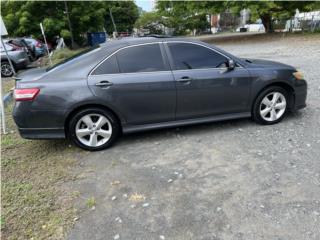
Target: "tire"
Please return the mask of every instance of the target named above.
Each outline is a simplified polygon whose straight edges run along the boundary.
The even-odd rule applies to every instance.
[[[83,149],[90,151],[97,151],[105,149],[109,147],[113,144],[120,134],[120,125],[117,119],[110,111],[100,108],[87,108],[76,113],[71,119],[68,125],[68,132],[67,134],[69,138],[74,144]]]
[[[1,61],[1,76],[4,77],[9,77],[13,76],[14,73],[9,62],[7,60],[5,61]]]
[[[286,114],[288,110],[289,102],[288,92],[284,89],[280,87],[276,86],[271,86],[261,92],[256,99],[253,106],[252,111],[253,120],[259,124],[268,125],[275,124],[279,122],[283,119]]]

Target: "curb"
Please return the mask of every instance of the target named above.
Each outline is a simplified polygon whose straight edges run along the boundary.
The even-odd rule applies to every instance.
[[[4,105],[7,105],[13,98],[13,93],[11,90],[10,92],[5,94],[3,98]]]

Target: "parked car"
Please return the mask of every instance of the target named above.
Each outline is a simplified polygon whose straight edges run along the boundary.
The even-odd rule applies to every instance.
[[[21,49],[23,48],[27,53],[30,61],[34,61],[36,57],[35,58],[36,54],[33,48],[29,45],[27,43],[24,39],[20,38],[16,38],[18,39],[11,39],[7,41],[7,43],[17,49]]]
[[[99,150],[109,147],[121,134],[167,127],[172,127],[230,119],[251,117],[257,122],[263,124],[274,124],[280,122],[288,111],[295,111],[306,106],[307,84],[302,75],[294,67],[276,62],[261,60],[248,60],[239,58],[211,45],[199,41],[174,38],[134,38],[108,42],[50,68],[30,70],[19,75],[14,94],[16,102],[13,112],[13,116],[22,137],[32,139],[69,138],[78,146],[87,150]]]
[[[9,57],[12,62],[13,66],[15,70],[23,69],[27,67],[29,63],[29,60],[27,52],[22,48],[16,48],[6,43],[4,43],[6,48],[8,52]],[[9,62],[3,46],[1,42],[0,48],[1,46],[1,76],[4,77],[10,77],[13,75],[13,71]]]
[[[29,46],[32,48],[34,53],[35,53],[35,57],[38,58],[45,55],[46,51],[45,45],[39,40],[38,40],[31,38],[24,38],[24,40],[28,45]]]

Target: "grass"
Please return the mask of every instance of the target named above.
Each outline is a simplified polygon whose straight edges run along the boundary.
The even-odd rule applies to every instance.
[[[93,209],[91,208],[95,207],[96,203],[96,201],[94,197],[90,197],[92,198],[87,199],[86,204],[88,208]]]
[[[79,53],[85,50],[87,48],[82,48],[74,50],[71,50],[67,48],[63,48],[65,49],[62,49],[54,51],[54,53],[51,58],[52,62],[53,65],[58,63]],[[40,59],[40,66],[49,66],[49,60],[48,56],[46,56]]]
[[[8,134],[1,134],[1,225],[2,239],[62,239],[66,231],[73,223],[76,212],[72,204],[73,200],[76,196],[72,192],[67,189],[63,183],[70,180],[74,177],[70,169],[75,165],[74,153],[79,150],[74,147],[70,147],[68,142],[64,141],[38,141],[24,140],[19,136],[11,115],[13,104],[11,103],[6,107],[7,127]]]
[[[11,103],[5,108],[6,116],[7,134],[1,134],[1,216],[0,220],[1,226],[2,239],[62,239],[68,228],[72,226],[76,215],[76,211],[73,207],[73,200],[80,196],[65,187],[64,182],[75,179],[71,170],[75,163],[74,154],[80,150],[71,145],[66,141],[44,141],[26,140],[21,138],[12,118],[12,113],[13,103]],[[64,49],[55,52],[52,58],[54,64],[64,60],[85,49],[80,49],[72,51],[68,49]],[[3,94],[8,93],[15,83],[12,78],[3,80]],[[89,198],[86,205],[91,208],[95,206],[95,198]],[[46,57],[40,60],[40,66],[46,66],[48,63],[48,58]]]
[[[7,78],[4,80],[3,78],[2,81],[3,93],[5,94],[7,93],[15,86],[15,82],[13,78]]]

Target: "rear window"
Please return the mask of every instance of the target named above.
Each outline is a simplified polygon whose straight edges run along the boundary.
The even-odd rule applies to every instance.
[[[99,48],[99,45],[96,45],[96,46],[86,49],[80,52],[77,52],[73,55],[67,58],[60,60],[58,58],[58,62],[53,65],[48,67],[46,70],[47,71],[49,71],[56,68],[57,67],[66,63],[79,57],[96,49]]]
[[[117,62],[116,55],[113,55],[99,65],[92,73],[92,75],[110,74],[119,73],[119,70]]]

